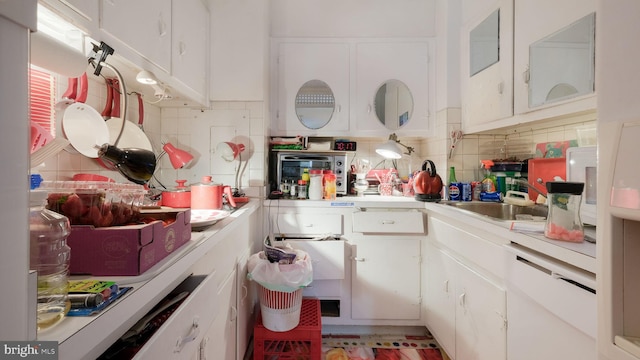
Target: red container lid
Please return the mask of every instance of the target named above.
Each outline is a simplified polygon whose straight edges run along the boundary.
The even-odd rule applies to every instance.
[[[322,175],[323,174],[323,170],[319,169],[312,169],[311,171],[310,169],[310,174],[318,175]]]
[[[325,180],[331,181],[335,181],[336,179],[336,174],[332,173],[328,173],[324,175]]]

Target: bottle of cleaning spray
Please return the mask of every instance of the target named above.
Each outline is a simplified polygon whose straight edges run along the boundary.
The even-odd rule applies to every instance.
[[[482,166],[484,170],[484,177],[482,181],[481,186],[482,190],[480,196],[480,200],[483,201],[499,202],[502,201],[501,193],[497,191],[497,179],[495,175],[491,173],[491,168],[494,163],[490,160],[482,160]]]

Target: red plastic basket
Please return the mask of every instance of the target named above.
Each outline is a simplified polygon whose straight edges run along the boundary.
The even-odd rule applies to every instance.
[[[320,303],[318,299],[313,299],[303,298],[300,313],[300,320],[298,326],[289,331],[283,332],[275,332],[266,328],[263,323],[262,312],[259,313],[254,329],[254,360],[263,360],[276,358],[280,360],[294,359],[298,360],[303,359],[314,360],[321,359],[322,333]]]

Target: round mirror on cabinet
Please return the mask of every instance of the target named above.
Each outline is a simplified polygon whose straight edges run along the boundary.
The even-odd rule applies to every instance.
[[[379,87],[376,93],[374,101],[375,112],[378,119],[387,129],[394,130],[398,129],[404,125],[410,120],[413,110],[413,99],[410,90],[402,81],[396,80],[388,80]]]
[[[300,122],[306,127],[310,129],[319,129],[327,125],[332,118],[335,108],[335,101],[333,93],[330,87],[324,82],[320,80],[311,80],[302,85],[296,96],[295,105],[296,114]]]

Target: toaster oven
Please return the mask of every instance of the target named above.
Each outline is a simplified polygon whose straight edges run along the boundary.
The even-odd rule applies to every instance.
[[[312,153],[306,152],[273,152],[271,157],[270,174],[271,190],[276,190],[282,182],[296,183],[302,176],[304,169],[309,169],[332,170],[336,177],[336,193],[340,195],[347,195],[347,155],[343,152],[326,152],[320,153],[316,152]]]

